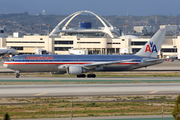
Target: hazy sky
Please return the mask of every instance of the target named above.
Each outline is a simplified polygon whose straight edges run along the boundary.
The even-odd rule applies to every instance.
[[[86,10],[91,11],[102,16],[105,15],[119,15],[117,16],[127,15],[127,10],[129,15],[139,16],[156,15],[180,15],[180,0],[0,0],[0,6],[1,4],[0,10],[0,14],[3,13],[5,14],[10,13],[21,13],[26,11],[30,13],[31,14],[41,14],[44,9],[47,15],[48,14],[55,14],[60,15],[71,14],[78,11]]]

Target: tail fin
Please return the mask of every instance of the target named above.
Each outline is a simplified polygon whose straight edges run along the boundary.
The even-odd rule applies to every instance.
[[[163,29],[159,29],[155,34],[145,45],[146,46],[144,46],[140,49],[138,53],[135,54],[135,55],[147,57],[152,57],[157,58],[158,52],[160,49],[166,32],[166,30],[164,27]]]

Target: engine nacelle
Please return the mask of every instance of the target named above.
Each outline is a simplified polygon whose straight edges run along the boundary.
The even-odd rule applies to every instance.
[[[78,75],[83,73],[84,71],[84,69],[80,66],[69,66],[68,68],[68,72],[67,70],[68,74],[73,75]]]

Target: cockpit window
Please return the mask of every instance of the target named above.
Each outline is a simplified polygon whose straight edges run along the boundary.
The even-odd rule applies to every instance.
[[[14,61],[14,59],[10,59],[10,61]]]

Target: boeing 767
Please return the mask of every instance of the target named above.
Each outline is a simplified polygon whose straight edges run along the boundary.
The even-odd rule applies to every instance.
[[[139,52],[138,52],[134,55],[21,55],[15,56],[9,59],[9,61],[4,62],[4,66],[11,69],[15,71],[17,79],[18,78],[19,78],[21,72],[52,72],[62,74],[66,73],[70,75],[77,75],[77,77],[86,77],[90,78],[90,77],[94,78],[97,76],[92,72],[99,71],[120,71],[131,70],[143,67],[145,67],[161,63],[165,60],[157,58],[158,52],[160,50],[166,31],[166,29],[159,29],[155,35],[141,48]],[[85,75],[84,73],[88,73],[88,72],[91,74]]]

